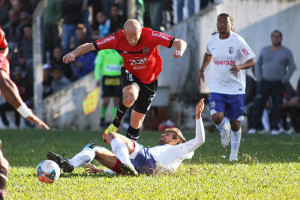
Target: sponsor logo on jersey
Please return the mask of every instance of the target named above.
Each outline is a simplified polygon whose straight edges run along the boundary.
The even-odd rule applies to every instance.
[[[211,101],[213,102],[210,102],[210,107],[211,109],[215,108],[216,104],[215,101]]]
[[[144,47],[142,50],[144,54],[148,54],[149,52],[150,51],[148,47]]]
[[[140,58],[128,59],[128,60],[132,66],[137,65],[143,65],[149,61],[147,57],[143,57],[145,58]]]
[[[233,47],[229,47],[229,54],[233,54]]]
[[[214,64],[217,65],[227,65],[225,66],[232,65],[236,65],[236,62],[233,60],[213,60]]]
[[[249,55],[249,53],[246,49],[242,49],[242,51],[245,55]]]
[[[166,40],[170,40],[170,39],[166,34],[160,33],[152,33],[152,36],[157,37],[159,37]]]
[[[115,36],[111,36],[111,37],[106,38],[98,42],[97,41],[97,45],[100,45],[108,42],[115,39]]]

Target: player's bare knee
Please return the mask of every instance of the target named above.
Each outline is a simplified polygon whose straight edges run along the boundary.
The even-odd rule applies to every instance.
[[[123,103],[124,105],[128,104],[132,104],[136,101],[138,97],[138,93],[137,93],[130,91],[128,92],[127,93],[123,95]]]
[[[240,129],[240,122],[239,121],[231,120],[230,122],[232,131],[236,132],[237,131]]]
[[[106,137],[107,142],[110,143],[114,138],[118,137],[118,134],[114,132],[109,132]]]
[[[224,117],[224,115],[220,113],[221,114],[217,113],[213,115],[212,116],[212,120],[213,120],[215,124],[220,124],[222,121]]]

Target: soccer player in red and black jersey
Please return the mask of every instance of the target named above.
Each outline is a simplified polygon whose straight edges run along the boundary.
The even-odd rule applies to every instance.
[[[91,51],[107,49],[116,49],[123,58],[124,66],[121,70],[122,84],[122,97],[120,100],[116,116],[112,123],[105,131],[103,136],[105,142],[106,135],[110,132],[116,132],[120,125],[122,119],[129,107],[133,106],[133,110],[131,116],[130,125],[127,131],[126,136],[131,139],[138,140],[140,129],[144,120],[146,113],[149,109],[152,101],[156,93],[157,85],[157,79],[162,69],[162,60],[159,54],[158,47],[160,45],[168,48],[175,47],[173,54],[174,59],[182,56],[185,50],[187,45],[185,41],[157,31],[154,31],[149,28],[142,28],[139,22],[134,19],[128,19],[124,25],[124,29],[119,32],[98,40],[92,43],[86,43],[78,47],[73,51],[63,57],[63,62],[68,63],[74,61],[76,57]]]
[[[5,35],[2,29],[0,27],[0,94],[2,93],[7,101],[27,120],[35,123],[47,130],[49,130],[48,125],[41,120],[34,114],[32,112],[23,101],[19,94],[18,88],[15,84],[9,77],[10,71],[9,62],[6,56],[8,52],[8,45],[5,38]],[[9,163],[3,155],[1,148],[2,143],[0,139],[0,200],[5,198],[5,190],[6,186]]]

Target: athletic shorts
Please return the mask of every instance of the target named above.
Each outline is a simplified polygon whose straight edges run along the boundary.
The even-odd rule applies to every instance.
[[[121,81],[121,77],[119,76],[103,76],[102,79],[102,97],[121,97],[122,95]]]
[[[121,69],[121,74],[122,88],[123,88],[129,85],[135,84],[139,87],[140,91],[139,90],[138,98],[135,102],[133,106],[133,109],[137,112],[144,114],[146,114],[148,110],[149,110],[154,97],[155,97],[156,92],[158,84],[158,81],[156,80],[153,82],[149,84],[145,84],[140,82],[136,77],[123,67]]]
[[[145,174],[149,175],[154,173],[155,167],[156,166],[155,163],[156,163],[152,155],[149,151],[149,149],[134,141],[133,141],[135,144],[134,150],[130,155],[130,157],[131,161],[135,168],[137,172],[141,174]]]
[[[214,93],[210,93],[209,99],[209,103],[210,111],[211,115],[216,114],[214,113],[220,112],[224,113],[224,115],[231,119],[242,121],[244,118],[244,109],[245,105],[244,100],[244,94],[230,95],[226,94]]]

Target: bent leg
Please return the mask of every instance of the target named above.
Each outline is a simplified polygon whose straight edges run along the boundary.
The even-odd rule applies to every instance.
[[[134,142],[124,136],[117,133],[112,132],[108,134],[107,133],[106,141],[111,144],[112,149],[113,153],[121,162],[121,163],[125,164],[134,168],[130,160],[129,155],[134,149]]]

